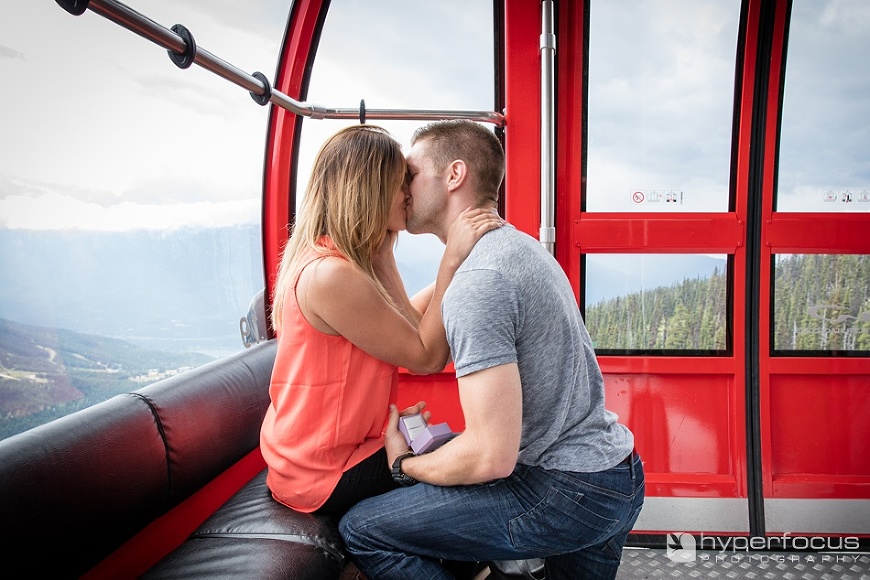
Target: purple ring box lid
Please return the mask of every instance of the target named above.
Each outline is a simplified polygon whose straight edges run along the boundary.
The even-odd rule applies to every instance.
[[[410,445],[415,454],[419,455],[436,449],[451,439],[455,436],[447,423],[439,423],[441,424],[430,425],[417,434]]]
[[[412,442],[422,430],[427,427],[427,423],[420,414],[417,414],[408,416],[401,417],[399,421],[399,430],[403,435],[408,445],[411,446]]]

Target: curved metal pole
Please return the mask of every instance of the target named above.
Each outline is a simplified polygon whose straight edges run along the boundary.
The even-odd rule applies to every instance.
[[[550,253],[554,254],[555,236],[555,144],[554,66],[556,46],[556,37],[554,31],[553,0],[542,0],[542,31],[540,41],[541,57],[541,214],[540,241]]]
[[[263,104],[270,102],[295,114],[314,119],[362,119],[362,114],[367,119],[431,120],[461,118],[488,123],[503,127],[505,123],[504,116],[496,112],[487,111],[419,110],[389,109],[355,109],[327,108],[319,105],[298,101],[269,86],[262,73],[249,74],[196,45],[193,50],[193,63],[249,91],[253,97],[261,97]],[[87,9],[176,54],[184,53],[188,47],[181,35],[157,23],[122,3],[114,0],[76,0],[75,2],[56,0],[59,5],[72,14],[81,14]]]

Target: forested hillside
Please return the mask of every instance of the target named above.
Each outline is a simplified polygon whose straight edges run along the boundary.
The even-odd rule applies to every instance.
[[[0,319],[0,439],[107,399],[117,394],[131,391],[165,377],[208,362],[212,358],[198,353],[151,351],[114,339],[62,330],[24,325]]]
[[[870,351],[870,255],[801,255],[779,260],[775,273],[775,301],[774,342],[776,350],[799,350]]]
[[[774,349],[782,351],[870,351],[870,255],[801,255],[780,257],[775,264]],[[724,350],[727,346],[727,324],[726,273],[717,269],[709,278],[684,279],[681,283],[603,301],[587,309],[586,322],[598,350]]]
[[[709,278],[686,279],[682,283],[667,287],[661,287],[604,301],[589,308],[586,313],[586,323],[597,349],[640,350],[661,349],[721,350],[726,347],[726,274],[717,268]]]

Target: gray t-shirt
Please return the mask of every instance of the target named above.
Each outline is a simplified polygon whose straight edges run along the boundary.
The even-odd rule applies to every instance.
[[[443,299],[442,314],[458,377],[504,364],[517,362],[522,386],[523,422],[518,463],[563,471],[594,472],[610,468],[626,457],[633,449],[634,439],[629,429],[617,422],[617,416],[604,408],[604,384],[591,342],[566,275],[556,261],[537,240],[508,225],[485,234],[457,272]]]

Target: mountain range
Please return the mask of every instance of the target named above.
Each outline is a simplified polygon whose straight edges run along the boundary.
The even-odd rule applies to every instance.
[[[264,288],[260,228],[254,225],[221,228],[115,232],[0,230],[0,438],[147,383],[169,374],[243,349],[238,320],[247,313],[252,298]],[[702,256],[645,256],[639,265],[636,257],[609,257],[602,261],[588,257],[587,304],[630,293],[637,288],[670,284],[685,277],[708,276],[716,267],[723,268],[726,261]],[[408,236],[397,247],[396,256],[407,290],[412,294],[433,280],[443,246],[422,236]]]
[[[0,317],[23,324],[60,328],[119,339],[154,350],[191,351],[220,357],[242,348],[238,320],[247,313],[251,299],[264,288],[260,229],[256,224],[219,228],[191,228],[168,231],[137,230],[124,232],[0,230],[0,271],[4,282],[0,286]],[[716,268],[723,272],[727,261],[723,258],[700,255],[607,255],[587,255],[587,273],[583,291],[586,305],[695,277],[709,277]],[[434,279],[443,246],[429,243],[424,236],[407,236],[397,248],[397,260],[407,288],[411,295]]]
[[[80,409],[210,361],[211,357],[197,353],[184,353],[148,350],[126,342],[101,336],[78,333],[67,330],[26,325],[0,319],[0,439]]]
[[[247,312],[251,300],[263,287],[263,266],[259,226],[252,225],[222,228],[116,232],[0,230],[0,318],[30,325],[59,328],[120,339],[155,350],[194,351],[216,356],[228,354],[242,348],[239,321]]]

